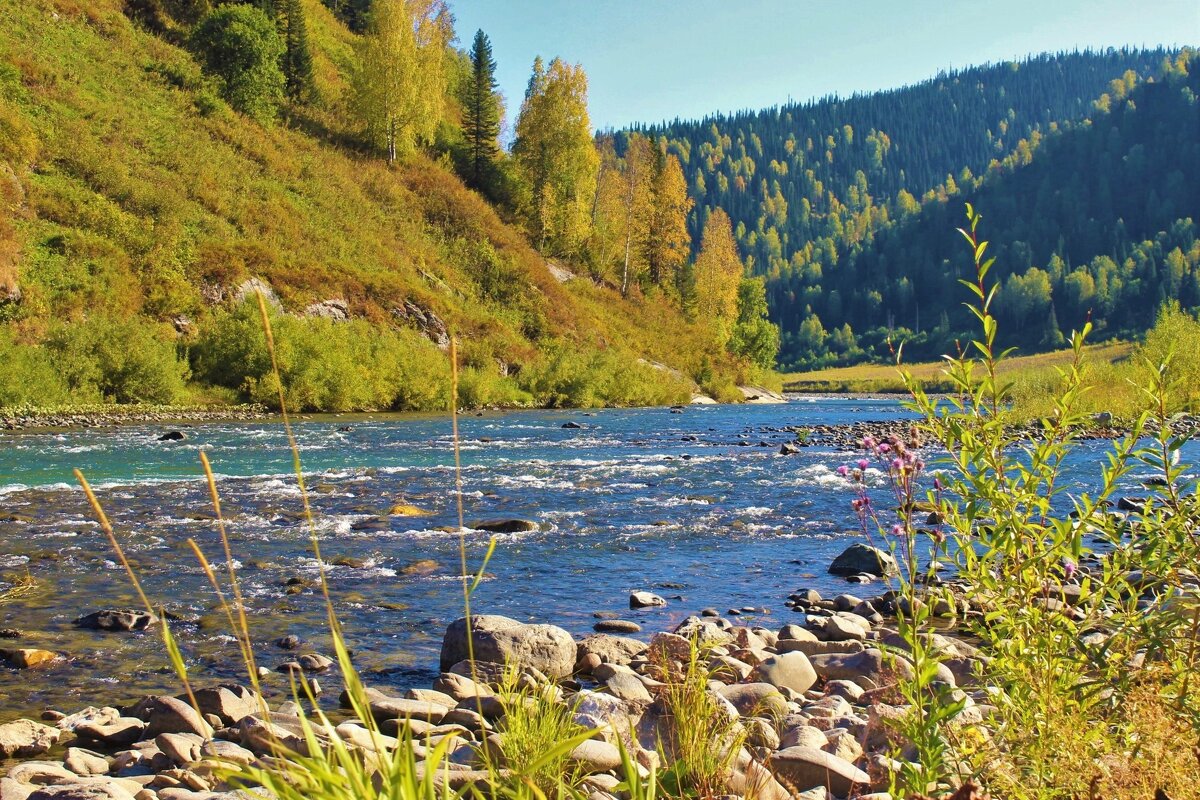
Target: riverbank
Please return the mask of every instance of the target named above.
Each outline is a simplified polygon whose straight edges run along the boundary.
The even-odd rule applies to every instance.
[[[512,774],[498,769],[494,752],[505,753],[505,718],[548,689],[572,720],[568,734],[591,734],[565,757],[562,772],[593,797],[611,798],[624,778],[620,748],[628,750],[641,777],[675,771],[679,739],[699,732],[680,729],[689,725],[717,726],[707,733],[729,734],[739,744],[736,757],[717,771],[727,793],[769,800],[817,796],[882,798],[900,768],[888,722],[903,713],[894,683],[912,667],[892,622],[896,600],[886,590],[824,597],[813,589],[799,589],[782,603],[796,612],[793,621],[775,630],[755,624],[758,608],[699,609],[668,630],[645,633],[636,621],[608,618],[595,622],[595,633],[576,639],[556,625],[485,615],[474,618],[472,639],[476,663],[466,662],[467,638],[462,619],[449,625],[441,641],[440,674],[431,684],[391,695],[368,687],[363,696],[371,720],[355,719],[346,693],[329,727],[308,716],[325,747],[335,738],[356,751],[387,751],[413,740],[418,773],[438,772],[439,780],[458,791],[505,782]],[[308,702],[289,697],[289,675],[317,691],[336,691],[341,682],[335,661],[293,635],[258,650],[258,663],[276,667],[261,672],[263,695],[244,685],[196,686],[194,710],[187,695],[146,697],[120,708],[99,695],[84,709],[47,709],[38,720],[26,719],[0,725],[0,755],[28,760],[10,763],[0,788],[3,799],[67,797],[67,786],[110,800],[214,800],[233,797],[237,774],[269,757],[309,754],[301,720]],[[979,651],[966,641],[941,633],[935,638],[946,657],[937,677],[967,693],[961,726],[986,726],[989,692],[972,682]],[[96,618],[112,637],[156,625],[146,614],[116,612]],[[855,580],[879,581],[888,557],[858,547]],[[687,719],[677,704],[698,668],[711,694],[689,698],[695,718]],[[667,606],[670,601],[648,592],[632,592],[629,609]],[[451,740],[445,763],[430,755],[434,743]],[[515,684],[501,676],[506,663],[520,674]],[[16,651],[35,661],[34,651]]]
[[[223,406],[169,406],[108,404],[57,409],[0,409],[0,431],[63,430],[155,424],[193,424],[275,420],[281,420],[279,413],[259,404],[247,404]],[[436,412],[385,412],[317,412],[293,414],[293,418],[303,420],[339,420],[370,421],[403,416],[428,415]],[[787,402],[784,394],[759,386],[738,386],[737,390],[744,404],[763,405],[781,404]],[[465,408],[462,413],[474,413],[530,410],[527,406],[489,406],[485,408]],[[717,402],[706,395],[694,394],[690,405],[713,405]],[[685,406],[665,404],[659,407],[680,410]],[[581,408],[572,410],[595,410],[594,406]]]
[[[802,587],[783,600],[794,620],[775,629],[756,624],[761,608],[697,609],[667,630],[643,631],[641,624],[610,613],[594,623],[594,633],[580,637],[540,619],[527,622],[486,614],[451,623],[442,635],[438,676],[429,684],[391,693],[372,688],[341,691],[340,710],[319,719],[303,695],[339,691],[344,683],[336,658],[293,634],[256,648],[259,691],[246,684],[192,685],[190,694],[148,696],[121,707],[99,692],[86,709],[47,708],[39,718],[0,723],[0,759],[0,796],[5,800],[230,800],[260,796],[238,790],[259,783],[263,769],[291,782],[315,766],[301,755],[371,774],[432,776],[433,784],[467,796],[545,779],[543,772],[522,773],[522,757],[579,739],[547,766],[554,786],[570,786],[600,800],[620,798],[623,782],[695,781],[724,796],[774,800],[890,800],[890,788],[911,778],[915,753],[903,732],[911,710],[903,688],[917,670],[912,649],[895,624],[904,603],[886,580],[896,567],[886,553],[857,543],[828,567],[853,585],[831,597]],[[936,660],[927,681],[954,710],[942,723],[953,735],[946,756],[955,767],[935,795],[974,799],[968,743],[990,741],[1006,689],[983,680],[990,655],[977,640],[959,634],[959,623],[983,613],[971,608],[964,584],[933,579],[921,593],[936,619],[925,643]],[[117,637],[157,628],[154,616],[114,609],[88,617],[86,623]],[[1082,584],[1103,562],[1089,558],[1055,595],[1056,614],[1083,615],[1088,603]],[[1183,799],[1196,774],[1184,770],[1155,778],[1163,796]],[[659,595],[639,590],[629,594],[630,613],[673,604]],[[547,718],[557,719],[559,740],[517,738]],[[36,670],[45,653],[17,649],[4,653]],[[340,763],[332,753],[335,740],[354,756]],[[1154,668],[1138,663],[1128,669],[1151,676]],[[410,767],[396,762],[412,753]],[[290,686],[308,687],[295,697]]]
[[[160,425],[217,423],[221,422],[267,420],[275,416],[264,407],[257,405],[213,406],[182,406],[102,405],[62,409],[28,410],[0,409],[0,431],[62,430],[119,427],[123,426],[156,424]]]

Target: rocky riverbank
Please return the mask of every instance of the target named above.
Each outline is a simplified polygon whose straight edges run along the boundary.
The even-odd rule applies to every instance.
[[[272,416],[265,407],[256,405],[193,408],[185,407],[121,406],[114,405],[70,410],[42,411],[38,410],[0,411],[0,430],[17,431],[48,429],[97,428],[145,424],[169,425],[262,420]]]
[[[712,709],[742,743],[726,779],[727,794],[772,800],[858,797],[883,800],[901,750],[887,721],[903,713],[895,682],[913,669],[889,620],[896,610],[893,592],[827,597],[803,588],[784,601],[797,612],[796,622],[772,630],[740,622],[758,609],[704,609],[669,630],[641,638],[638,623],[605,618],[596,623],[597,632],[577,640],[561,628],[488,615],[474,617],[471,634],[476,663],[467,662],[467,629],[463,619],[449,625],[442,640],[440,675],[429,688],[412,688],[395,697],[371,688],[365,694],[377,730],[348,715],[334,726],[318,727],[319,738],[366,751],[397,746],[408,736],[422,769],[432,744],[453,736],[448,763],[439,768],[439,779],[455,789],[486,785],[483,751],[504,755],[505,716],[519,698],[502,677],[504,663],[516,668],[520,690],[549,690],[593,736],[573,750],[569,760],[594,800],[619,797],[622,745],[634,756],[641,773],[669,768],[682,723],[670,710],[670,687],[678,685],[696,645],[701,645]],[[0,758],[17,758],[0,781],[0,800],[214,800],[256,796],[253,790],[234,791],[226,775],[276,756],[307,752],[300,719],[305,709],[288,698],[289,677],[299,678],[320,693],[320,682],[337,682],[335,663],[291,636],[275,644],[286,653],[275,672],[261,671],[267,698],[236,684],[196,688],[194,708],[187,695],[147,697],[130,706],[45,710],[41,720],[22,719],[0,725]],[[939,634],[933,638],[945,657],[937,678],[958,691],[967,704],[956,725],[986,726],[989,692],[972,684],[978,650],[963,640]],[[830,568],[868,582],[891,568],[887,554],[856,544]],[[158,622],[145,613],[113,611],[90,615],[87,623],[112,631],[141,630]],[[630,596],[631,609],[668,603],[646,591]],[[37,651],[7,651],[10,662],[37,666]]]

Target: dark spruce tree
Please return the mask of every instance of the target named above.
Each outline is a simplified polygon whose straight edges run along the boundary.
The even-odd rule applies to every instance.
[[[497,143],[500,124],[500,107],[495,77],[496,63],[492,55],[492,48],[489,38],[482,30],[477,30],[470,52],[471,72],[464,88],[463,106],[464,110],[463,130],[468,150],[467,180],[473,187],[482,190],[488,187],[498,149]]]
[[[283,60],[283,69],[286,80],[286,93],[291,102],[301,102],[312,99],[314,91],[313,68],[313,61],[308,39],[306,20],[301,0],[283,0],[281,17],[279,21],[282,27],[285,49]]]

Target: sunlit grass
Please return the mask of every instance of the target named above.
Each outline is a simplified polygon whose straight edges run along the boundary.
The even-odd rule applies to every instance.
[[[860,364],[851,366],[804,372],[785,373],[782,377],[786,390],[802,392],[821,392],[902,393],[906,391],[896,366],[892,364]],[[1072,350],[1066,349],[1053,352],[1013,357],[1001,365],[1001,374],[1017,378],[1068,366],[1072,359]],[[904,364],[905,369],[930,392],[950,386],[944,377],[945,361]],[[1118,342],[1087,346],[1085,350],[1087,359],[1097,364],[1112,364],[1126,360],[1134,348],[1131,343]]]

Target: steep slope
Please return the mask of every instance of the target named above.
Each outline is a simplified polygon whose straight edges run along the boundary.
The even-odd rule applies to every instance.
[[[985,215],[984,232],[998,261],[990,278],[1003,282],[996,308],[1007,343],[1043,350],[1062,344],[1064,334],[1091,318],[1100,336],[1133,335],[1149,328],[1164,300],[1177,299],[1186,310],[1200,307],[1200,246],[1196,222],[1200,219],[1200,81],[1192,53],[1186,51],[1157,78],[1129,87],[1119,82],[1096,103],[1090,118],[1020,146],[980,178],[941,187],[911,217],[889,223],[861,241],[839,240],[836,250],[775,278],[769,286],[773,317],[784,329],[784,359],[799,364],[821,364],[863,356],[853,351],[854,337],[823,336],[849,325],[860,334],[858,343],[883,354],[882,339],[895,328],[913,358],[936,357],[971,327],[956,278],[969,277],[969,256],[953,229],[963,222],[963,202],[970,202]]]
[[[266,128],[224,105],[174,31],[154,33],[127,17],[119,0],[37,0],[0,5],[0,292],[0,349],[30,370],[26,380],[10,370],[0,403],[96,399],[187,400],[175,385],[125,394],[88,373],[121,369],[97,353],[96,339],[113,336],[119,352],[131,342],[165,341],[172,322],[197,378],[227,386],[223,397],[254,397],[259,375],[248,365],[241,376],[213,367],[255,355],[219,349],[239,328],[230,304],[251,277],[269,284],[287,312],[351,317],[355,323],[283,323],[296,331],[296,375],[310,349],[338,339],[347,359],[330,369],[384,367],[363,354],[363,348],[388,347],[419,364],[406,381],[445,384],[445,358],[425,339],[443,340],[441,326],[460,337],[477,402],[635,403],[686,400],[694,376],[726,394],[738,367],[698,328],[687,324],[664,304],[630,302],[583,279],[561,281],[521,235],[441,165],[419,158],[396,169],[345,146],[344,91],[353,37],[319,2],[307,2],[323,106]],[[309,407],[425,407],[443,402],[444,388],[418,395],[365,390],[354,397],[310,394],[300,401]],[[55,381],[45,365],[88,362]],[[689,377],[640,364],[642,358],[663,363]],[[388,332],[384,345],[372,344],[371,330]]]

